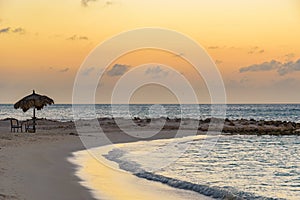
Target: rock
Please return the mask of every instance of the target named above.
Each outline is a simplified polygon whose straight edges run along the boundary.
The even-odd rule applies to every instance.
[[[232,122],[234,121],[228,121],[230,122],[225,122],[225,124],[230,126],[234,126],[236,125]]]
[[[227,118],[226,117],[225,122],[229,122],[231,121]]]
[[[296,134],[300,134],[300,129],[298,129],[293,132]]]
[[[264,120],[261,120],[258,122],[258,126],[263,126],[265,124]]]
[[[243,121],[239,122],[243,125],[249,125],[250,124],[249,121],[245,120],[241,120]]]
[[[208,118],[203,121],[206,123],[210,123],[211,119],[209,118]]]
[[[285,123],[286,128],[290,130],[293,129],[294,129],[293,123],[289,122],[286,124]]]

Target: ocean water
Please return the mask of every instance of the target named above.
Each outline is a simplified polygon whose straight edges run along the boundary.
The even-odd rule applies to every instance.
[[[284,136],[280,137],[272,136],[221,136],[212,150],[204,156],[201,151],[201,146],[203,143],[203,138],[196,138],[201,136],[190,138],[167,140],[159,140],[147,142],[140,142],[128,144],[123,144],[109,152],[105,157],[119,164],[120,168],[130,172],[138,177],[157,182],[163,183],[172,187],[193,191],[219,199],[283,199],[296,200],[300,199],[300,136]],[[175,148],[180,149],[185,149],[179,155]]]
[[[195,105],[188,105],[166,104],[161,105],[141,104],[133,104],[128,106],[126,105],[115,105],[113,111],[111,105],[107,104],[98,104],[96,105],[78,105],[77,107],[80,111],[80,117],[83,119],[90,119],[95,117],[112,117],[131,118],[135,117],[146,118],[157,118],[161,117],[178,118],[192,118],[196,119],[201,118],[206,118],[211,116],[211,106],[207,104]],[[233,119],[243,118],[248,119],[252,118],[258,120],[262,119],[267,120],[278,120],[300,122],[300,104],[231,104],[226,106],[226,117]],[[57,104],[46,107],[42,110],[37,112],[37,117],[57,120],[62,121],[69,121],[74,119],[71,104]],[[5,104],[0,104],[0,119],[11,117],[24,120],[32,117],[32,109],[24,113],[20,110],[14,110],[13,105]]]

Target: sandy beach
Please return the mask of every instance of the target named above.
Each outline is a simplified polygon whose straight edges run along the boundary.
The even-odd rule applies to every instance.
[[[65,159],[70,156],[72,152],[84,149],[79,137],[69,135],[69,131],[62,128],[58,128],[45,131],[46,130],[39,131],[35,134],[31,133],[11,133],[9,127],[9,121],[2,121],[0,127],[0,160],[1,165],[0,170],[1,177],[0,186],[0,199],[53,199],[94,199],[85,187],[84,189],[79,183],[80,180],[74,175],[75,171],[75,167],[70,163]],[[50,121],[48,125],[52,123]]]

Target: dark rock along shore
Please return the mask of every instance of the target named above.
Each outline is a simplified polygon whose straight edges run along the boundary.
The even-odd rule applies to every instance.
[[[229,134],[259,135],[300,135],[300,123],[285,121],[270,121],[250,119],[251,120],[245,119],[234,119],[232,120],[227,118],[225,119],[212,118],[208,118],[203,120],[199,120],[198,130],[202,132],[210,131],[219,130],[222,128],[222,133]],[[190,121],[196,121],[192,119],[179,119],[159,118],[165,121],[164,130],[174,130],[178,129],[181,124],[189,124]],[[160,119],[146,119],[134,118],[133,120],[137,126],[146,126],[151,123],[151,121]],[[104,121],[108,122],[112,126],[117,126],[114,119],[98,119],[102,125]],[[223,125],[223,127],[219,127]]]
[[[151,119],[147,118],[143,119],[136,117],[132,119],[121,119],[128,124],[132,120],[138,129],[135,130],[139,130],[138,127],[142,127],[151,130],[157,127],[149,125],[152,123],[160,124],[164,123],[162,130],[169,131],[167,130],[174,131],[179,129],[186,130],[193,130],[198,129],[198,134],[204,134],[208,131],[218,131],[222,130],[222,133],[226,135],[234,135],[238,134],[243,135],[300,135],[300,123],[293,122],[287,121],[272,121],[249,119],[228,119],[210,118],[197,120],[195,119],[184,119],[177,118],[173,119],[161,117],[162,118]],[[116,121],[119,120],[112,118],[99,118],[98,120],[100,124],[102,129],[107,132],[121,131]],[[57,123],[60,123],[60,125],[63,129],[68,128],[73,128],[75,132],[76,132],[74,122],[71,121],[67,122],[58,122],[54,120],[37,119],[37,125],[43,126],[44,120],[48,121],[47,126],[43,127],[44,130],[51,129],[50,122],[55,123],[52,125],[57,126]],[[86,125],[90,125],[88,120],[82,120],[86,121]],[[79,135],[76,133],[71,133],[75,135]],[[9,120],[8,118],[3,120]]]

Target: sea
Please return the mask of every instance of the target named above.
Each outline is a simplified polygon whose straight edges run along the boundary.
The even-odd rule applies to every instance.
[[[217,143],[209,151],[203,154],[202,145],[207,138],[203,136],[197,136],[149,141],[142,141],[112,146],[109,151],[99,151],[100,156],[104,159],[115,164],[120,169],[139,179],[159,183],[178,190],[193,192],[193,195],[203,195],[215,199],[279,199],[296,200],[300,199],[300,136],[295,135],[285,136],[272,136],[238,135],[222,135],[217,138]],[[161,118],[159,117],[202,119],[211,117],[211,105],[185,105],[165,104],[161,105],[141,104],[135,105],[114,105],[113,110],[111,105],[76,105],[82,109],[80,116],[84,119],[91,119],[95,117],[142,118]],[[300,104],[231,104],[226,106],[226,118],[233,119],[277,120],[284,121],[290,121],[300,123]],[[70,121],[75,118],[72,113],[72,105],[61,105],[57,104],[36,112],[38,117],[63,121]],[[23,120],[32,117],[32,112],[26,113],[13,109],[13,105],[0,105],[0,119],[12,117]],[[86,178],[90,172],[84,170],[77,174],[83,180],[95,182],[97,175],[93,175],[91,180]],[[80,170],[89,168],[89,163],[77,162],[77,165],[81,166]],[[98,190],[92,184],[84,183],[93,190]],[[186,199],[196,199],[190,196]],[[106,197],[106,199],[119,199]]]
[[[210,104],[199,104],[201,105],[187,104],[182,105],[174,104],[162,104],[158,105],[146,104],[133,104],[127,105],[121,104],[117,105],[105,104],[97,104],[95,105],[74,105],[81,111],[80,116],[84,119],[92,119],[96,117],[101,118],[107,117],[110,118],[131,118],[135,117],[144,118],[157,118],[161,117],[178,118],[204,119],[212,116],[211,115],[212,109]],[[300,122],[300,104],[228,104],[226,107],[226,117],[230,119],[240,119],[273,120]],[[72,104],[56,104],[44,108],[44,109],[36,112],[37,117],[62,121],[71,121],[75,118],[73,114]],[[25,120],[32,117],[32,109],[25,113],[20,110],[15,110],[11,104],[0,104],[0,119],[3,119],[13,117],[21,120]],[[216,118],[218,113],[213,113]],[[224,117],[223,113],[219,114]]]

